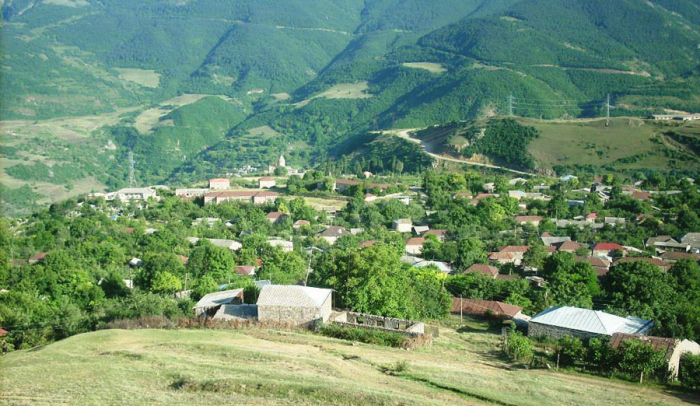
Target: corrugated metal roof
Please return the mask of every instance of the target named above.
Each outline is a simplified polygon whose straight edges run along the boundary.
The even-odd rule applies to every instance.
[[[262,288],[257,302],[258,306],[282,306],[305,307],[321,307],[331,293],[332,289],[326,289],[292,285],[267,285]]]
[[[644,334],[650,329],[653,323],[649,321],[632,317],[624,318],[600,311],[566,306],[562,307],[552,307],[536,315],[530,322],[536,323],[592,333],[611,336],[615,333]]]
[[[209,308],[218,306],[224,304],[228,304],[234,301],[238,297],[243,293],[243,289],[233,289],[235,290],[230,290],[211,293],[206,295],[200,299],[197,303],[195,307],[198,308]]]

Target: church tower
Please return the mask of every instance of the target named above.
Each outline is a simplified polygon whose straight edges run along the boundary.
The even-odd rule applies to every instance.
[[[283,155],[281,155],[279,159],[278,166],[279,167],[286,167],[286,163],[285,159]]]

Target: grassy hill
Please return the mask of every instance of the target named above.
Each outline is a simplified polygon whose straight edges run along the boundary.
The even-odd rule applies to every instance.
[[[9,354],[0,364],[2,391],[0,401],[9,404],[184,404],[214,405],[232,401],[241,404],[291,405],[296,404],[341,405],[542,405],[629,405],[640,404],[673,405],[683,404],[684,395],[660,391],[623,382],[570,373],[559,373],[548,370],[510,369],[498,356],[499,334],[486,331],[484,325],[471,323],[458,331],[443,327],[434,345],[407,352],[402,350],[330,339],[308,333],[251,329],[234,331],[216,330],[109,330],[75,336],[48,346]]]
[[[700,125],[693,123],[661,123],[636,118],[621,117],[612,119],[562,120],[545,121],[526,118],[516,118],[519,125],[537,130],[538,136],[527,141],[525,148],[534,161],[532,168],[539,172],[560,175],[574,171],[585,171],[593,173],[604,171],[630,174],[649,171],[672,172],[694,176],[697,172],[700,161],[699,149]],[[470,152],[469,143],[478,146],[481,141],[488,138],[489,132],[481,133],[499,118],[490,120],[478,120],[431,127],[418,131],[416,135],[429,150],[452,156],[459,156]],[[517,158],[522,157],[522,153],[507,157],[492,148],[487,148],[484,153],[492,162],[509,166],[517,165]],[[495,140],[496,144],[506,146],[513,140]],[[505,137],[512,138],[516,135],[512,129],[506,132]],[[509,163],[508,159],[516,159]]]

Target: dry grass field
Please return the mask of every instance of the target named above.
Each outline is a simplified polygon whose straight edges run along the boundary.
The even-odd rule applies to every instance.
[[[448,70],[442,66],[443,65],[438,63],[424,62],[413,62],[411,63],[403,63],[402,65],[406,67],[427,70],[433,73],[443,73]]]
[[[228,330],[106,330],[72,337],[45,347],[11,353],[0,361],[0,401],[4,404],[48,404],[101,405],[124,404],[215,405],[227,403],[265,405],[579,405],[611,406],[628,405],[681,405],[685,396],[628,383],[572,373],[511,368],[500,359],[498,348],[499,336],[478,326],[455,330],[444,327],[432,346],[409,351],[326,338],[312,333],[261,329]]]

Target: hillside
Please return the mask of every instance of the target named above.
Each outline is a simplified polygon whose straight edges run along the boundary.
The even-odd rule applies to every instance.
[[[517,123],[524,128],[532,128],[538,135],[524,141],[522,145],[513,147],[517,134],[513,127],[504,132],[504,139],[492,139],[488,148],[478,147],[491,136],[487,129],[500,119],[470,121],[431,127],[414,133],[414,139],[419,140],[430,151],[453,157],[465,156],[477,162],[485,161],[510,167],[528,167],[536,172],[561,175],[574,172],[598,173],[602,170],[610,172],[632,175],[636,172],[675,172],[692,176],[696,173],[700,159],[698,152],[698,125],[693,123],[659,123],[649,120],[619,117],[608,120],[602,119],[546,121],[518,117]],[[492,146],[502,145],[501,150]],[[524,149],[529,154],[521,154]]]
[[[606,380],[602,391],[600,378],[543,370],[509,369],[497,356],[498,334],[487,333],[480,324],[471,324],[460,332],[444,327],[434,346],[408,351],[329,339],[307,333],[260,330],[109,330],[75,336],[44,347],[9,354],[0,364],[2,389],[0,400],[9,404],[190,404],[213,405],[231,401],[233,396],[239,404],[398,405],[558,405],[567,404],[604,406],[641,404],[674,405],[684,404],[682,395],[650,389],[627,383]],[[406,369],[396,367],[400,361]]]
[[[221,174],[247,164],[265,167],[275,155],[286,153],[296,165],[313,166],[345,158],[377,170],[360,156],[373,142],[367,131],[425,127],[504,114],[511,108],[516,116],[549,119],[591,118],[603,116],[609,94],[613,116],[645,116],[656,111],[700,112],[700,6],[692,0],[587,0],[442,0],[437,2],[382,0],[197,1],[6,0],[2,5],[3,59],[2,64],[0,126],[7,145],[18,150],[3,166],[4,201],[12,214],[27,213],[27,209],[82,192],[124,186],[128,170],[123,160],[130,150],[136,154],[138,183],[178,183]],[[176,108],[195,103],[208,94],[231,104],[214,108],[204,116],[215,124],[196,130],[190,141],[185,135],[200,125],[177,122],[169,115]],[[653,158],[652,169],[681,170],[688,165],[667,163],[669,156]],[[280,136],[274,138],[245,136],[250,130],[267,126]],[[374,161],[391,161],[390,148],[375,148]],[[558,159],[576,154],[571,150],[554,157],[550,166],[568,164]],[[64,166],[76,167],[70,175],[47,176],[67,171]],[[202,112],[210,100],[191,110]],[[644,169],[644,159],[633,168]],[[428,167],[422,163],[410,171]]]

